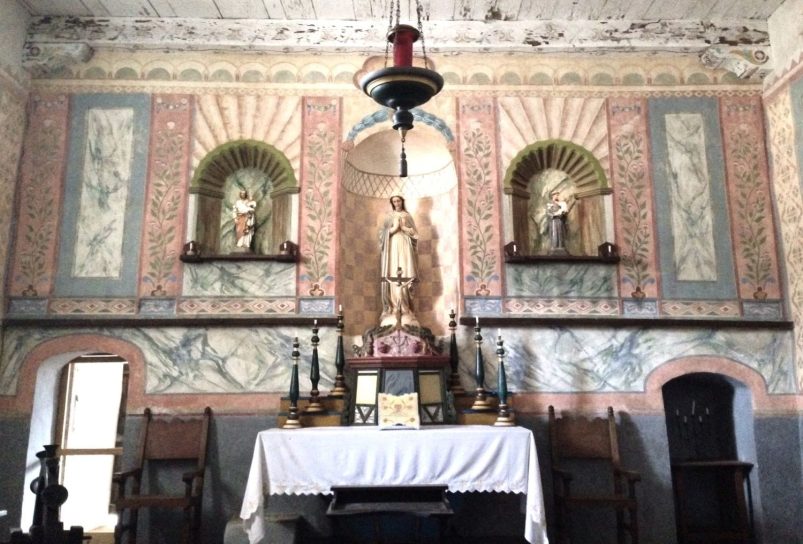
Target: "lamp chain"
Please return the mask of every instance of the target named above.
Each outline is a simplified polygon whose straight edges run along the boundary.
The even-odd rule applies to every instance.
[[[393,27],[393,15],[395,0],[394,0],[389,3],[388,29],[386,33],[386,37],[390,33]],[[386,67],[388,66],[389,50],[390,43],[386,38],[385,43],[385,54],[384,58],[385,62],[384,66]]]
[[[428,59],[426,51],[423,28],[422,21],[422,13],[423,9],[420,0],[416,0],[416,7],[417,21],[421,44],[424,61],[424,67],[429,70],[429,64]],[[429,18],[429,7],[428,9],[427,16],[427,21]]]

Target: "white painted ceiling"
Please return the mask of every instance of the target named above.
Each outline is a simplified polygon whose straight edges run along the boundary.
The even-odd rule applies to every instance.
[[[738,20],[766,20],[784,0],[430,0],[421,2],[431,20],[458,21],[603,20],[693,20],[697,21]],[[16,0],[33,16],[122,17],[237,19],[311,20],[380,20],[388,18],[388,0]],[[413,19],[415,2],[406,0],[401,0],[402,18]]]

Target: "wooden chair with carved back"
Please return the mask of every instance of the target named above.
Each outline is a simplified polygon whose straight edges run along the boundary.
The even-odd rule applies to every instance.
[[[115,544],[133,544],[137,542],[138,513],[141,508],[183,510],[182,543],[187,544],[200,542],[200,530],[204,476],[206,464],[208,433],[211,411],[208,406],[201,415],[154,415],[148,407],[144,412],[144,420],[133,468],[113,475],[113,482],[117,487],[116,505],[118,520],[115,530]],[[163,490],[165,478],[158,476],[160,470],[173,477],[177,463],[186,468],[195,467],[188,472],[182,473],[173,490]],[[151,481],[159,481],[159,489],[152,489]]]
[[[608,406],[606,419],[564,415],[556,417],[554,407],[549,405],[549,427],[556,524],[556,539],[559,544],[570,543],[572,510],[584,508],[608,508],[616,512],[617,544],[625,544],[625,535],[629,534],[631,544],[639,543],[638,522],[638,506],[636,496],[636,484],[641,478],[637,472],[625,470],[621,468],[617,430],[613,409]],[[589,472],[585,464],[593,465],[593,470],[603,470],[608,473],[603,476]],[[581,485],[581,475],[590,485]],[[573,479],[579,485],[572,485]],[[599,489],[603,484],[606,489]]]

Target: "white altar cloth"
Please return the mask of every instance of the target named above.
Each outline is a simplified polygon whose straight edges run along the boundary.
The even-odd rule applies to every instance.
[[[266,495],[293,494],[331,494],[331,486],[408,485],[447,485],[450,492],[506,492],[526,494],[524,537],[532,544],[547,544],[546,527],[542,490],[534,439],[531,431],[522,427],[454,426],[426,426],[418,430],[380,430],[375,427],[327,427],[292,430],[272,429],[258,433],[240,515],[251,544],[259,542],[265,534],[264,513]]]

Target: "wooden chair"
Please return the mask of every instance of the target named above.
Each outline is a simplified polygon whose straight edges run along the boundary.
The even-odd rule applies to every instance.
[[[134,467],[130,470],[113,474],[113,481],[117,486],[117,499],[115,503],[118,515],[118,521],[115,531],[115,544],[121,544],[124,534],[128,534],[128,544],[136,544],[138,514],[139,508],[182,509],[184,516],[181,539],[184,544],[194,544],[200,541],[200,530],[203,488],[209,423],[212,410],[207,406],[202,416],[154,416],[147,407],[144,412],[144,421]],[[154,479],[160,468],[167,470],[178,461],[194,463],[195,469],[182,475],[180,479],[184,482],[183,494],[161,494],[142,492],[143,474],[147,474],[149,480]],[[176,488],[180,491],[180,484],[177,480]]]
[[[608,406],[606,419],[564,416],[556,419],[554,407],[549,405],[549,426],[556,523],[556,536],[559,544],[570,542],[571,522],[571,511],[580,508],[611,508],[616,514],[618,544],[624,544],[626,531],[630,536],[630,543],[638,544],[638,510],[636,496],[636,484],[641,478],[638,473],[621,469],[617,432],[613,409]],[[593,478],[583,465],[588,462],[600,470],[600,465],[605,467],[605,478],[593,477],[594,486],[598,487],[599,482],[604,482],[607,489],[600,492],[587,486],[581,492],[571,487],[572,479],[581,472],[588,479]],[[570,465],[574,472],[568,470]]]

